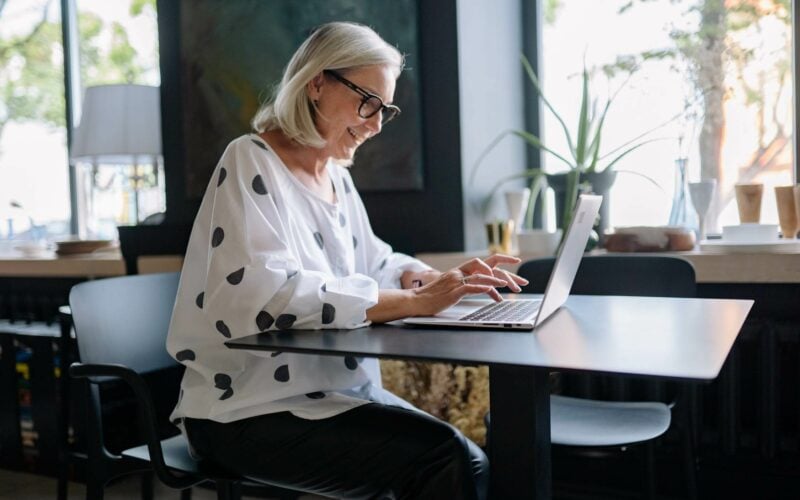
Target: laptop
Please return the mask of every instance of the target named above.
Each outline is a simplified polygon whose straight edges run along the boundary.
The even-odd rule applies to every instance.
[[[466,298],[435,316],[407,318],[403,320],[405,324],[417,326],[532,330],[547,319],[566,302],[592,228],[602,201],[602,196],[590,195],[580,195],[576,205],[573,217],[559,251],[543,297],[539,299],[529,299],[513,296],[501,302],[495,302],[491,299]]]

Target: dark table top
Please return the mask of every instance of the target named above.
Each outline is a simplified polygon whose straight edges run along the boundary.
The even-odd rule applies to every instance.
[[[749,300],[590,296],[572,295],[562,309],[533,331],[473,330],[415,328],[398,324],[376,325],[354,330],[300,330],[261,333],[228,341],[227,346],[237,349],[315,353],[474,364],[505,365],[695,380],[712,380],[717,376],[753,303]]]

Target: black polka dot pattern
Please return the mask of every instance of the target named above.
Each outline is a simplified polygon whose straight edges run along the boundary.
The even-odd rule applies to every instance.
[[[225,279],[232,285],[238,285],[242,281],[244,273],[244,267],[243,267],[229,274]]]
[[[275,320],[268,312],[264,311],[260,311],[257,316],[255,321],[258,328],[261,332],[268,330],[271,327]]]
[[[288,270],[287,268],[287,279],[291,279],[292,278],[298,274],[298,271],[296,270]]]
[[[351,188],[348,181],[345,179],[343,179],[343,182],[345,190],[346,193],[349,194],[351,193]]]
[[[218,247],[222,242],[224,238],[224,230],[220,227],[216,227],[213,232],[211,242],[212,248]]]
[[[275,370],[274,375],[274,380],[281,382],[288,382],[290,378],[289,369],[288,365],[281,365]]]
[[[196,358],[195,352],[189,349],[185,349],[177,352],[175,357],[179,362],[190,361],[194,361]]]
[[[231,338],[231,333],[229,328],[222,320],[218,320],[215,324],[215,326],[218,332],[227,338]]]
[[[314,392],[306,394],[306,398],[307,397],[311,399],[323,399],[326,395],[322,392],[316,391],[318,392]]]
[[[322,310],[322,324],[329,324],[333,322],[335,318],[335,307],[328,303],[324,303]]]
[[[351,356],[346,356],[344,359],[345,366],[350,370],[355,370],[358,368],[359,364],[355,357]]]
[[[216,373],[214,379],[214,383],[216,388],[224,390],[224,393],[220,396],[219,400],[224,400],[230,398],[233,394],[233,390],[231,387],[232,380],[230,376],[226,374],[222,373]]]
[[[204,292],[201,292],[201,293],[197,295],[195,302],[198,308],[202,309],[203,308],[204,300]]]
[[[252,142],[256,145],[262,149],[266,151],[270,151],[269,150],[266,145],[261,142],[254,139],[251,139]]]
[[[323,238],[320,232],[314,232],[314,238],[316,242],[320,249],[324,249],[324,245]]]
[[[281,330],[286,330],[291,328],[297,318],[295,315],[289,314],[282,314],[277,317],[276,323],[276,327]]]
[[[354,236],[352,237],[354,250],[356,247],[357,249],[358,243],[358,241],[356,237]]]
[[[262,195],[266,195],[268,192],[264,183],[263,179],[260,175],[256,175],[252,182],[252,188],[257,194]]]
[[[272,352],[270,356],[272,357],[276,357],[282,354],[282,352],[280,351],[275,351],[277,352]]]
[[[388,259],[383,259],[379,267],[380,270],[383,270],[385,268]]]
[[[327,291],[326,283],[323,283],[321,287],[320,288],[323,293],[326,293]]]
[[[217,186],[218,187],[223,183],[227,176],[227,170],[223,167],[221,167],[219,173],[218,177]]]
[[[344,227],[346,224],[346,219],[343,213],[340,212],[339,215],[339,222],[341,227]]]

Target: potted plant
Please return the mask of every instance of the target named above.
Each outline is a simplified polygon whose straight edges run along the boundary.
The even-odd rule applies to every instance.
[[[557,219],[559,227],[566,228],[571,219],[575,201],[581,190],[590,191],[600,194],[607,194],[616,177],[615,165],[624,157],[639,148],[660,138],[643,139],[649,134],[664,124],[658,126],[605,153],[601,153],[603,128],[608,111],[616,95],[610,96],[602,106],[601,112],[597,112],[597,100],[590,95],[590,74],[587,68],[583,67],[581,98],[576,134],[571,133],[568,126],[543,93],[541,85],[529,61],[522,55],[521,60],[528,77],[545,107],[558,120],[568,145],[568,154],[562,154],[544,144],[538,136],[523,130],[511,129],[499,134],[478,157],[472,169],[469,181],[471,186],[479,166],[492,150],[508,135],[517,136],[535,148],[553,156],[566,166],[566,170],[556,173],[547,173],[537,166],[500,179],[490,191],[481,208],[482,212],[486,213],[493,197],[501,186],[514,179],[527,179],[531,192],[523,227],[531,228],[535,204],[543,188],[550,186],[556,191]],[[607,219],[608,204],[604,202],[600,221]],[[644,177],[654,183],[652,179],[638,172],[626,171]]]

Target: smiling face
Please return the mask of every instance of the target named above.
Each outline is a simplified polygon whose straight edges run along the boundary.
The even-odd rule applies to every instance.
[[[356,150],[366,140],[381,132],[381,113],[379,112],[369,118],[362,118],[359,114],[359,107],[363,98],[355,91],[333,77],[321,73],[308,84],[307,90],[311,99],[318,102],[315,121],[318,132],[326,143],[321,152],[326,156],[345,161],[352,160]],[[395,74],[388,66],[366,66],[339,72],[342,76],[364,90],[381,98],[386,105],[393,102],[395,87]]]

